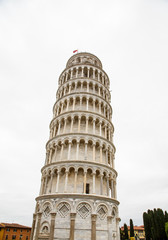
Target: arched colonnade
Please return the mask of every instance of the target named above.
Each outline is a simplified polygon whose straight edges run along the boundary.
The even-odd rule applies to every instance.
[[[116,198],[116,175],[111,171],[98,168],[89,166],[90,167],[84,168],[82,165],[74,167],[74,164],[69,166],[59,166],[47,169],[43,169],[42,174],[40,195],[46,194],[63,193],[91,194],[102,195],[113,198]]]
[[[95,67],[87,66],[81,65],[83,66],[79,66],[73,67],[69,69],[64,70],[64,72],[60,75],[59,82],[59,86],[60,86],[66,82],[72,79],[77,78],[88,78],[93,79],[99,82],[105,86],[107,89],[109,86],[109,81],[108,77],[105,72]]]
[[[114,145],[110,143],[97,138],[93,138],[91,135],[86,137],[84,136],[80,136],[74,135],[76,136],[69,136],[51,140],[48,143],[46,149],[47,149],[46,154],[46,164],[50,164],[54,162],[63,161],[84,161],[105,164],[113,168],[114,168],[114,154],[115,150]]]
[[[71,114],[66,114],[62,115],[64,116],[60,116],[53,121],[52,122],[50,126],[50,139],[55,137],[59,135],[70,133],[87,133],[99,136],[104,138],[110,141],[112,141],[113,137],[114,128],[111,122],[109,122],[106,120],[100,118],[93,115],[87,115],[80,113]]]
[[[105,100],[110,102],[111,98],[111,96],[109,90],[106,89],[102,84],[93,82],[89,80],[85,80],[79,79],[81,80],[76,79],[78,80],[71,80],[71,81],[66,83],[61,86],[60,87],[57,92],[57,99],[61,98],[66,95],[69,94],[76,92],[87,92],[93,94],[99,95],[101,97],[105,99]]]
[[[98,97],[90,96],[86,94],[77,94],[74,96],[69,96],[57,101],[55,104],[53,108],[54,117],[55,117],[63,113],[71,111],[79,111],[77,110],[84,112],[84,111],[88,111],[97,113],[110,120],[112,115],[112,109],[110,105],[105,101],[102,99]]]

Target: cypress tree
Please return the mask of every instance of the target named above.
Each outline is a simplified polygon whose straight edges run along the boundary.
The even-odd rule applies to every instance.
[[[166,222],[165,225],[165,232],[168,240],[168,222]]]
[[[168,239],[166,233],[167,228],[166,227],[165,223],[168,222],[168,216],[167,212],[163,213],[163,210],[158,208],[159,209],[149,210],[146,212],[148,213],[144,212],[143,214],[144,226],[145,230],[146,240],[151,240],[149,239],[156,240],[164,240]]]
[[[132,219],[130,219],[130,237],[134,237],[134,228]]]
[[[159,230],[159,234],[158,239],[162,239],[165,240],[167,239],[165,231],[165,217],[163,212],[162,209],[157,209],[158,220]]]
[[[152,236],[151,235],[151,227],[150,223],[149,216],[145,211],[143,214],[143,219],[145,231],[146,240],[150,240]]]
[[[166,210],[165,213],[165,223],[168,222],[168,214]]]
[[[157,233],[156,224],[155,220],[154,213],[152,210],[148,210],[150,224],[151,226],[151,233],[152,237],[151,235],[152,239],[153,240],[157,240]]]
[[[126,224],[124,224],[124,236],[125,240],[128,239],[129,239],[128,234],[128,228]]]
[[[121,240],[125,240],[124,234],[122,230],[121,229],[120,227],[120,238]]]

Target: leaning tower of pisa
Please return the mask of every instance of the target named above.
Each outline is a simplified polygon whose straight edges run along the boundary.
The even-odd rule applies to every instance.
[[[110,84],[108,76],[103,70],[101,61],[97,57],[92,54],[83,52],[74,55],[68,60],[65,70],[60,74],[58,88],[56,96],[56,101],[53,107],[53,118],[50,124],[50,136],[46,146],[46,158],[45,163],[41,170],[42,175],[41,182],[41,187],[39,195],[36,199],[36,207],[33,219],[31,238],[33,240],[115,240],[119,240],[119,224],[118,205],[116,189],[116,183],[117,173],[115,169],[114,161],[115,147],[113,143],[113,136],[114,128],[110,118],[112,118],[111,95],[109,89]]]

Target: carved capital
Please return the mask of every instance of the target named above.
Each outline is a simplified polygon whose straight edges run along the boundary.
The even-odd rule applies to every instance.
[[[96,221],[97,217],[97,214],[91,214],[91,219],[92,221]]]
[[[76,216],[76,213],[70,213],[70,216],[71,220],[75,220]]]
[[[56,213],[55,212],[51,212],[50,214],[51,216],[52,221],[55,217],[56,215]]]

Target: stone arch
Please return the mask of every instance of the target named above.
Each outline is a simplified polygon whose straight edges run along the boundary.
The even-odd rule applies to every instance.
[[[87,218],[90,216],[91,216],[92,212],[92,208],[90,204],[87,202],[80,201],[82,202],[78,203],[77,207],[76,208],[77,215],[79,215],[82,219],[86,219]]]
[[[56,208],[57,209],[57,213],[63,218],[67,217],[69,214],[70,216],[71,208],[70,204],[66,201],[61,201],[63,202],[59,202]]]
[[[105,205],[107,204],[101,203],[99,204],[98,205],[96,211],[97,215],[101,221],[102,220],[103,220],[107,217],[108,213],[108,207]]]
[[[48,221],[43,221],[41,224],[40,229],[40,233],[44,235],[49,235],[50,231],[50,225]]]

